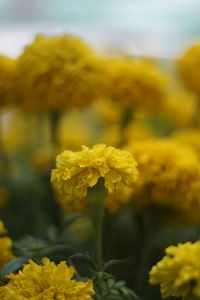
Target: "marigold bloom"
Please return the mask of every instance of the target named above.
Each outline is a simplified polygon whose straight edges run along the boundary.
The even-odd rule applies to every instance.
[[[108,191],[109,194],[120,194],[135,182],[137,178],[137,165],[134,159],[130,153],[126,151],[121,151],[113,147],[102,144],[98,144],[91,149],[85,146],[82,146],[82,151],[75,152],[69,151],[65,151],[59,155],[57,157],[56,169],[52,170],[51,180],[58,194],[64,199],[66,206],[70,203],[70,207],[74,202],[74,208],[77,209],[77,203],[83,203],[83,199],[87,194],[87,189],[97,184],[99,178],[103,177],[105,187]]]
[[[191,47],[179,58],[178,63],[178,70],[181,78],[187,87],[191,89],[193,91],[198,94],[200,94],[200,44],[196,44]]]
[[[158,110],[166,95],[167,86],[167,82],[166,78],[152,63],[145,61],[140,61],[127,59],[121,58],[123,59],[112,59],[107,62],[108,74],[110,86],[110,95],[113,100],[128,106],[134,107],[139,107],[144,109],[148,111],[153,110]]]
[[[17,83],[19,95],[25,106],[47,109],[60,109],[63,107],[73,107],[75,106],[82,107],[86,106],[100,94],[104,85],[104,66],[101,61],[89,47],[79,39],[71,36],[64,35],[55,37],[38,36],[32,44],[26,47],[23,54],[19,57],[17,67]]]
[[[17,274],[11,274],[5,277],[10,280],[8,284],[4,286],[0,287],[0,298],[3,300],[11,300],[15,299],[32,300],[52,300],[56,299],[63,300],[93,300],[92,296],[94,293],[92,281],[88,280],[87,282],[78,282],[72,279],[75,273],[75,269],[72,267],[68,267],[65,261],[60,262],[58,265],[46,258],[43,258],[42,261],[43,265],[41,266],[30,260],[28,264],[24,265],[23,269]]]
[[[153,267],[150,273],[150,284],[161,284],[161,293],[163,298],[170,296],[180,297],[181,296],[186,297],[189,293],[199,298],[200,296],[200,240],[194,243],[188,242],[184,244],[178,244],[178,246],[169,246],[165,251],[167,255]]]
[[[0,56],[0,107],[3,105],[7,105],[11,103],[12,102],[13,90],[12,92],[14,78],[15,74],[15,70],[16,62],[15,60],[4,56]]]
[[[194,203],[200,203],[200,164],[195,152],[190,148],[179,145],[169,139],[157,140],[150,139],[152,140],[137,141],[127,148],[134,156],[138,163],[139,177],[137,182],[138,188],[137,192],[142,194],[145,190],[148,194],[148,198],[152,203],[166,206],[178,209],[187,209]]]

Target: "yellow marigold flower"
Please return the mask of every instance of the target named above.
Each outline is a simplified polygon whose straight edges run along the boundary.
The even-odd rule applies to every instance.
[[[137,141],[127,148],[134,156],[138,164],[139,176],[137,183],[138,187],[137,193],[142,193],[146,190],[148,197],[152,203],[180,209],[188,209],[194,202],[200,203],[200,164],[198,158],[193,150],[185,146],[179,145],[169,139],[161,140],[152,140]]]
[[[105,81],[104,71],[104,64],[86,44],[79,39],[71,36],[66,35],[54,37],[37,36],[34,42],[26,47],[22,55],[19,57],[17,67],[17,81],[19,96],[23,99],[23,104],[29,107],[33,107],[47,109],[59,109],[63,107],[85,107],[93,100],[102,93],[102,89]]]
[[[23,269],[17,274],[11,274],[5,277],[10,280],[8,284],[4,286],[0,287],[0,298],[3,300],[11,300],[15,299],[32,300],[52,300],[56,299],[61,300],[93,300],[92,296],[94,293],[92,281],[90,279],[86,282],[78,282],[72,279],[75,273],[75,269],[72,267],[68,267],[65,261],[60,262],[58,265],[46,258],[43,258],[42,261],[43,265],[41,266],[30,260],[28,264],[24,265]]]
[[[200,94],[200,44],[196,44],[191,47],[179,58],[178,63],[178,70],[181,78],[187,87],[191,89],[193,91],[198,94]]]
[[[7,105],[11,103],[12,101],[13,91],[12,91],[15,73],[16,60],[3,56],[0,56],[0,107],[3,105]]]
[[[184,145],[191,146],[199,156],[200,158],[200,129],[193,128],[189,128],[184,130],[179,131],[175,131],[172,136],[172,138],[173,140],[181,145]]]
[[[158,110],[166,95],[167,85],[167,79],[152,63],[145,61],[133,60],[121,58],[122,59],[112,59],[107,62],[108,74],[110,86],[110,95],[113,100],[132,107],[139,107],[144,109],[148,111],[151,110]]]
[[[3,265],[9,261],[14,258],[14,256],[12,252],[12,241],[9,237],[5,236],[7,237],[1,237],[0,240],[0,270],[3,266]]]
[[[69,151],[65,151],[59,155],[57,157],[56,169],[52,170],[51,180],[57,192],[61,197],[64,196],[66,207],[70,202],[70,209],[74,202],[74,208],[80,207],[78,203],[84,204],[83,199],[87,194],[87,189],[97,184],[99,178],[103,177],[105,187],[108,191],[109,194],[120,194],[135,182],[137,178],[137,165],[134,159],[130,153],[126,151],[121,151],[113,147],[102,144],[97,144],[91,149],[85,146],[82,146],[82,151],[75,152]]]
[[[178,246],[169,246],[165,251],[167,255],[153,267],[150,273],[150,284],[161,284],[161,293],[163,298],[170,296],[180,297],[181,296],[185,297],[190,294],[199,298],[200,296],[200,240],[194,243],[188,242],[184,244],[178,244]]]

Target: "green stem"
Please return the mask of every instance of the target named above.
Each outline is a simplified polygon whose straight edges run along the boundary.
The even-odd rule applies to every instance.
[[[103,267],[102,243],[102,225],[104,214],[104,205],[105,193],[105,189],[101,180],[100,180],[94,188],[89,191],[88,196],[89,209],[91,221],[93,229],[94,236],[95,258],[97,267],[97,271],[102,271]]]

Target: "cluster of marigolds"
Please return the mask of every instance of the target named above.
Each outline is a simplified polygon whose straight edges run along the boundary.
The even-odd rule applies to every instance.
[[[0,184],[0,209],[2,209],[0,227],[0,269],[17,257],[12,248],[12,239],[8,237],[3,221],[8,225],[4,208],[9,200],[9,190],[5,184],[5,173],[13,179],[18,177],[16,165],[7,167],[14,155],[22,153],[33,166],[38,174],[49,172],[56,157],[56,164],[51,173],[51,181],[57,202],[62,210],[68,214],[78,212],[83,215],[92,215],[91,205],[96,200],[91,198],[91,192],[100,187],[103,192],[99,194],[101,206],[104,212],[111,215],[119,214],[124,207],[140,217],[146,212],[154,210],[155,214],[162,210],[162,217],[158,226],[195,226],[200,224],[200,121],[199,117],[200,107],[200,44],[193,46],[175,61],[172,72],[162,71],[152,60],[145,58],[105,55],[95,53],[90,47],[78,38],[66,35],[53,37],[37,36],[31,45],[26,46],[22,54],[17,59],[0,56],[0,153],[1,157]],[[45,300],[134,299],[126,295],[120,298],[95,298],[97,293],[92,280],[78,281],[74,278],[75,268],[62,261],[57,264],[44,256],[40,264],[31,259],[18,271],[1,278],[0,300]],[[200,241],[188,242],[167,247],[165,257],[151,268],[149,280],[150,284],[160,284],[162,298],[172,296],[187,299],[200,299]],[[157,214],[150,217],[157,218]]]

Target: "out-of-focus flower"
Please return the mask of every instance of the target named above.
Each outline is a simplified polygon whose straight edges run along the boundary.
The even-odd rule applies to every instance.
[[[191,89],[193,91],[198,94],[200,94],[200,44],[196,44],[191,47],[179,58],[178,63],[178,70],[181,78],[187,87]]]
[[[95,118],[95,119],[99,119],[99,121],[105,124],[115,123],[119,123],[121,121],[123,114],[124,108],[122,104],[118,102],[112,100],[108,98],[100,98],[93,102],[92,108],[92,112]]]
[[[13,102],[14,93],[13,92],[13,86],[15,74],[16,61],[15,60],[4,56],[0,56],[0,107],[3,106],[7,106]]]
[[[0,234],[3,235],[1,234],[6,234],[7,232],[7,231],[2,220],[0,220]]]
[[[26,107],[34,108],[38,108],[46,110],[51,109],[59,109],[72,107],[76,106],[80,107],[84,107],[101,94],[106,80],[104,74],[104,65],[101,59],[97,57],[90,47],[79,39],[71,36],[66,35],[54,37],[37,36],[34,42],[26,47],[23,53],[18,60],[16,76],[17,84],[19,95]]]
[[[104,129],[101,134],[99,134],[100,136],[98,140],[99,143],[109,144],[110,145],[116,147],[120,144],[121,140],[121,136],[122,134],[120,124],[110,124],[106,125],[105,125]]]
[[[200,129],[196,128],[187,128],[187,129],[179,131],[175,131],[172,136],[171,138],[176,142],[180,144],[180,145],[184,145],[191,146],[195,151],[200,158]]]
[[[59,149],[63,150],[66,149],[76,151],[81,148],[80,147],[82,144],[87,145],[91,145],[93,137],[93,131],[90,124],[87,121],[87,119],[85,115],[79,111],[75,110],[72,110],[65,114],[64,114],[59,124],[56,137],[58,142]]]
[[[185,91],[179,90],[181,91],[174,91],[170,93],[166,99],[163,104],[163,107],[161,113],[161,117],[169,121],[172,126],[181,127],[187,126],[193,122],[195,120],[197,112],[197,97],[196,97],[192,94]]]
[[[136,185],[138,187],[137,193],[147,193],[145,199],[149,199],[150,203],[181,210],[181,209],[186,210],[194,204],[192,203],[199,203],[200,198],[200,166],[198,158],[195,152],[189,147],[179,145],[169,139],[163,140],[152,140],[139,141],[134,143],[127,148],[134,156],[138,164],[139,176]],[[133,199],[133,203],[138,200]]]
[[[137,108],[138,107],[148,111],[158,110],[165,98],[166,94],[168,81],[166,77],[160,71],[156,66],[151,63],[147,61],[132,60],[130,59],[121,58],[117,59],[112,59],[108,60],[107,64],[108,74],[110,86],[109,90],[111,98],[115,101],[133,108]]]
[[[65,261],[60,262],[58,265],[46,258],[43,258],[42,261],[43,265],[39,265],[34,262],[31,259],[28,264],[24,265],[23,269],[17,274],[10,274],[5,277],[10,280],[7,285],[0,287],[0,296],[2,300],[20,299],[29,300],[41,299],[46,300],[62,299],[65,300],[93,300],[92,296],[94,293],[92,281],[90,279],[86,282],[76,281],[72,279],[76,271],[72,266],[68,267]]]
[[[56,169],[52,170],[51,180],[60,198],[63,198],[66,210],[69,202],[69,210],[75,209],[83,206],[86,207],[87,203],[83,199],[87,194],[87,189],[97,184],[99,178],[103,177],[105,187],[108,191],[109,194],[120,194],[122,193],[137,180],[137,165],[134,159],[130,153],[126,151],[121,151],[113,147],[102,144],[98,144],[91,149],[85,146],[82,146],[82,151],[75,152],[69,151],[65,151],[59,155],[57,157]]]
[[[184,244],[178,244],[178,246],[169,246],[165,251],[167,255],[153,267],[150,273],[150,284],[161,284],[161,294],[163,298],[171,296],[180,297],[193,296],[200,297],[200,240],[194,243],[188,242]]]
[[[5,263],[6,263],[14,258],[14,256],[12,252],[12,241],[9,237],[5,236],[4,237],[0,237],[0,270],[3,267]],[[5,227],[4,226],[3,222],[0,219],[0,234],[2,235],[7,233],[7,231]]]
[[[153,129],[147,124],[149,123],[139,120],[132,120],[125,129],[123,133],[123,138],[124,142],[129,143],[134,143],[135,141],[142,140],[154,137],[155,133],[154,135]]]

